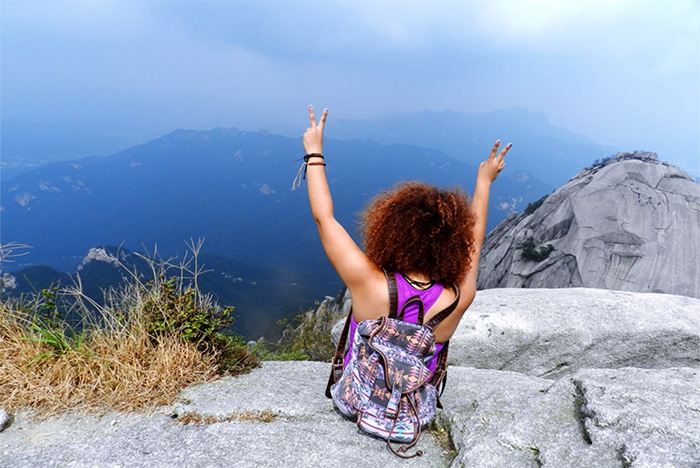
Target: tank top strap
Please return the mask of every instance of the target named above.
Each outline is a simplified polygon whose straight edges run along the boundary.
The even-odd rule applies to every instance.
[[[403,320],[412,323],[417,323],[423,314],[420,312],[427,312],[438,299],[444,288],[442,284],[436,283],[430,287],[424,290],[415,288],[411,286],[401,273],[395,271],[394,275],[396,280],[398,295],[398,313],[404,312]]]

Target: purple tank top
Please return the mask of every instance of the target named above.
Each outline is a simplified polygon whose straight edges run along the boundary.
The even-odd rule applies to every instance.
[[[400,313],[407,300],[413,296],[418,295],[424,305],[424,310],[426,313],[438,299],[444,288],[441,284],[436,284],[425,290],[416,289],[410,285],[400,273],[396,272],[395,275],[397,284],[398,302],[397,313]],[[417,323],[419,307],[417,303],[412,303],[405,309],[403,320],[407,322]],[[344,361],[344,367],[346,367],[351,357],[351,349],[357,324],[353,316],[351,320],[348,340],[349,344]],[[436,343],[436,352],[428,366],[432,374],[435,370],[439,355],[444,345],[443,343]]]

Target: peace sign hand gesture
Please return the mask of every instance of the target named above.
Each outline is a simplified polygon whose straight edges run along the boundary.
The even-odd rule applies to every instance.
[[[306,131],[303,136],[303,146],[306,154],[319,153],[323,153],[323,132],[328,111],[328,109],[324,109],[317,125],[313,106],[309,106],[309,113],[311,125]]]
[[[500,140],[497,140],[494,145],[488,159],[480,164],[478,171],[477,178],[489,183],[494,181],[505,166],[504,158],[506,154],[512,146],[512,143],[508,143],[500,153],[498,153],[500,142]]]

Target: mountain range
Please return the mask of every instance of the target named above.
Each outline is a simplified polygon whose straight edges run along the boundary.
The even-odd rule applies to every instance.
[[[305,190],[291,191],[292,182],[301,162],[301,140],[263,131],[247,132],[232,128],[219,128],[207,131],[181,130],[102,158],[95,156],[41,166],[4,182],[1,189],[2,243],[17,241],[32,247],[20,263],[12,265],[13,273],[42,265],[52,267],[58,272],[75,272],[92,247],[144,252],[157,249],[164,258],[183,256],[189,239],[205,238],[202,254],[213,272],[203,276],[212,283],[209,289],[224,303],[237,306],[239,331],[251,337],[264,331],[263,323],[301,310],[328,294],[335,294],[342,284],[325,257],[309,212]],[[384,144],[378,134],[368,134],[372,139],[325,139],[326,167],[338,219],[356,239],[356,214],[379,191],[399,181],[417,179],[444,186],[461,186],[471,193],[479,162],[487,155],[493,142],[489,130],[482,139],[462,148],[457,138],[450,138],[453,153],[461,147],[461,157],[469,157],[470,164],[438,150],[433,129],[441,127],[456,135],[457,129],[472,122],[463,115],[447,112],[406,117],[404,139],[412,143],[419,138],[407,121],[418,119],[430,122],[423,146],[392,142]],[[488,228],[493,228],[510,213],[519,211],[554,188],[525,170],[511,170],[512,160],[534,161],[538,149],[517,142],[507,162],[511,173],[504,173],[493,186]],[[605,150],[584,138],[554,129],[549,138],[560,143],[551,147],[592,146],[589,163]],[[547,134],[547,119],[521,123],[521,127],[538,127],[537,134]],[[338,137],[351,138],[350,125],[341,121],[333,125]],[[383,127],[395,139],[402,120]],[[516,122],[519,114],[504,113]],[[360,132],[361,123],[355,122],[355,132]]]
[[[557,288],[566,287],[583,287],[641,292],[676,294],[700,298],[700,185],[680,169],[660,161],[654,152],[620,153],[582,170],[556,191],[533,204],[520,215],[511,215],[486,236],[480,261],[478,287],[484,289],[499,287]]]
[[[579,170],[594,160],[606,157],[617,152],[615,148],[597,143],[589,138],[562,128],[552,126],[545,114],[517,108],[486,113],[467,114],[445,110],[440,112],[424,111],[418,113],[391,115],[375,120],[335,120],[328,127],[328,134],[339,139],[368,138],[386,145],[399,143],[436,148],[457,159],[474,162],[474,155],[482,155],[497,139],[514,143],[514,149],[507,158],[507,167],[511,170],[528,172],[546,183],[557,187],[563,184]]]

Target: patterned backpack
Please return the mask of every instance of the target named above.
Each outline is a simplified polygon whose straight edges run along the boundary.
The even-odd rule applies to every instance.
[[[400,313],[397,313],[398,293],[395,276],[385,272],[389,286],[390,304],[390,313],[388,317],[360,322],[357,326],[352,345],[351,360],[344,371],[344,357],[352,310],[348,314],[343,331],[338,343],[325,396],[333,399],[335,405],[342,414],[351,419],[357,418],[357,424],[360,429],[386,440],[390,450],[399,457],[408,458],[423,455],[420,449],[412,455],[403,455],[406,451],[417,443],[421,429],[435,417],[437,408],[441,408],[437,390],[442,382],[444,387],[448,346],[449,342],[444,343],[432,379],[428,367],[435,353],[435,342],[432,330],[456,308],[460,296],[458,287],[453,285],[456,297],[451,305],[434,316],[427,324],[423,324],[424,304],[417,295],[407,300]],[[406,307],[411,304],[418,304],[418,324],[402,321]],[[410,444],[395,450],[391,445],[391,441]]]

